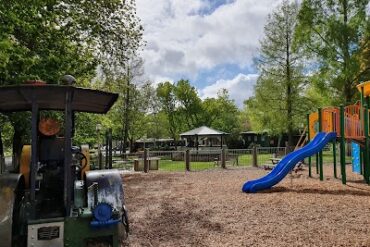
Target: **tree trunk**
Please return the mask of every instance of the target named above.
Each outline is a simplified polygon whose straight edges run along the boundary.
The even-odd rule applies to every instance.
[[[292,87],[291,74],[290,53],[290,35],[288,27],[286,30],[286,98],[287,118],[287,124],[288,144],[288,152],[290,152],[293,145],[293,124],[292,103]]]
[[[343,0],[342,2],[343,6],[343,22],[345,29],[343,35],[344,35],[343,54],[344,59],[343,64],[343,73],[345,77],[344,80],[344,93],[345,103],[346,105],[351,103],[352,102],[353,92],[352,82],[349,77],[348,72],[350,70],[349,66],[350,58],[348,30],[348,4],[347,0]]]
[[[126,151],[126,147],[128,139],[129,125],[129,113],[130,105],[129,107],[130,101],[130,70],[128,67],[127,72],[127,83],[126,94],[124,109],[124,116],[123,123],[124,127],[123,140],[123,147],[122,147],[124,154]],[[131,150],[131,147],[130,148]]]

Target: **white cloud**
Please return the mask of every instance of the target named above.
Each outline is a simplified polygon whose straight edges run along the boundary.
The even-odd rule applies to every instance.
[[[211,13],[203,15],[210,6],[210,0],[194,0],[190,1],[178,0],[137,0],[137,12],[144,25],[144,38],[147,42],[143,55],[145,62],[145,73],[153,80],[160,78],[173,78],[179,75],[193,80],[197,77],[199,70],[210,69],[223,64],[237,64],[241,67],[251,66],[253,57],[257,54],[259,41],[263,33],[263,27],[267,16],[280,1],[272,0],[237,0],[221,6]]]
[[[233,78],[229,80],[220,79],[213,84],[199,90],[202,99],[216,97],[218,92],[223,89],[227,89],[231,98],[235,100],[236,105],[240,108],[243,106],[243,101],[253,95],[254,88],[258,75],[256,74],[239,74]]]

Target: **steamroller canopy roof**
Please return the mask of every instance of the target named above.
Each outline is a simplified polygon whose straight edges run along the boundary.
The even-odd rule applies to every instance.
[[[87,89],[64,85],[50,85],[46,84],[44,85],[26,85],[6,86],[0,87],[0,111],[3,112],[28,111],[32,110],[32,100],[37,103],[40,110],[59,110],[61,111],[65,109],[66,93],[69,89],[72,93],[72,110],[78,112],[100,113],[104,113],[108,112],[118,98],[118,94],[105,92],[97,90]]]

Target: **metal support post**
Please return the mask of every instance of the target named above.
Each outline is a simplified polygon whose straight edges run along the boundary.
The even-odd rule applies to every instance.
[[[342,183],[345,184],[346,184],[346,172],[345,155],[345,134],[344,127],[345,129],[344,118],[344,107],[342,104],[340,107],[340,159],[341,171]]]
[[[307,130],[307,134],[308,142],[310,141],[310,127],[309,114],[307,114],[307,126],[308,126]],[[312,166],[311,156],[309,156],[308,159],[309,176],[310,177],[312,177],[312,171],[311,164]]]
[[[364,107],[364,132],[365,138],[364,157],[364,174],[366,183],[368,184],[370,183],[369,178],[369,113],[368,115],[369,109],[367,104],[365,104]]]
[[[321,149],[319,152],[319,168],[320,180],[323,181],[323,154]],[[322,110],[320,107],[318,110],[319,132],[322,132]]]

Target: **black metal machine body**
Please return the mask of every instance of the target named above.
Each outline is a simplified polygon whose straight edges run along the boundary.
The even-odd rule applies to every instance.
[[[26,173],[0,175],[0,235],[1,241],[0,246],[84,246],[97,236],[110,239],[111,246],[118,246],[116,224],[127,216],[124,206],[122,182],[119,174],[116,170],[86,172],[86,176],[83,176],[87,160],[81,150],[72,146],[73,123],[74,112],[106,113],[112,106],[117,99],[117,94],[88,89],[79,88],[69,85],[24,85],[0,87],[0,112],[32,111],[30,161],[23,170],[30,171]],[[44,137],[38,131],[39,112],[43,110],[64,111],[64,133],[62,137]],[[75,234],[76,230],[81,232],[81,236]],[[77,225],[79,229],[73,230]]]

